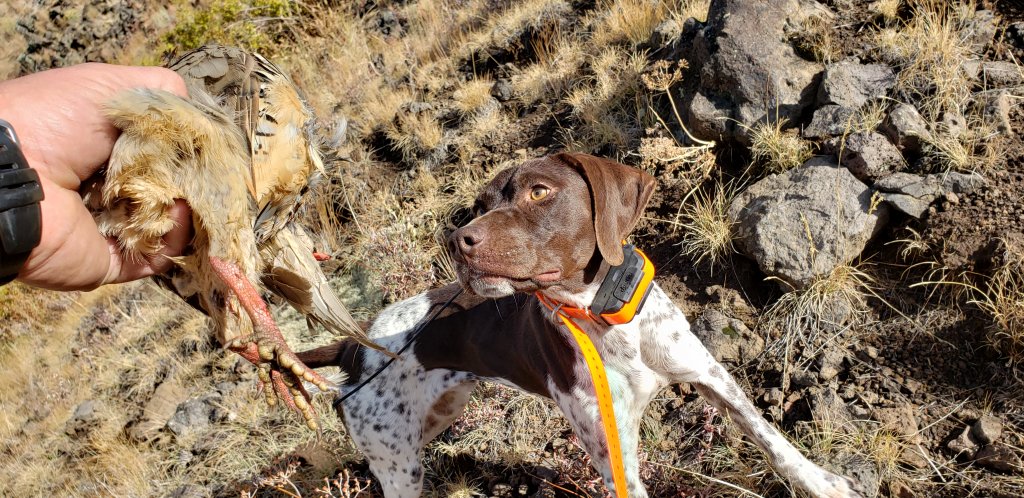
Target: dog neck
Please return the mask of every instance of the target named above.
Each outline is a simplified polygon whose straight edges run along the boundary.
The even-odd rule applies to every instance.
[[[551,319],[555,321],[555,315],[560,314],[572,320],[590,321],[602,326],[612,326],[631,322],[640,312],[653,285],[654,267],[644,253],[630,245],[623,246],[626,255],[625,260],[619,266],[611,267],[601,258],[595,272],[584,271],[584,275],[601,275],[601,278],[590,278],[588,283],[582,286],[582,290],[573,293],[555,292],[551,289],[536,292],[537,298],[552,311]]]

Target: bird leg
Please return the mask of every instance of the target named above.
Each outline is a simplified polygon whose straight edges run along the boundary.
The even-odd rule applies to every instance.
[[[227,347],[258,367],[258,375],[265,389],[268,405],[276,404],[274,393],[290,408],[301,413],[307,425],[314,430],[318,429],[316,415],[310,403],[310,396],[302,384],[303,380],[310,382],[323,391],[331,390],[331,384],[319,374],[302,363],[286,343],[266,305],[257,290],[237,265],[211,255],[210,262],[213,269],[223,281],[236,295],[239,302],[252,321],[254,334],[250,336],[236,338],[228,343]]]

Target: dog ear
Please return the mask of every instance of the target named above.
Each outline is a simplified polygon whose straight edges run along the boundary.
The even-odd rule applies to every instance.
[[[623,261],[622,242],[636,224],[645,209],[654,189],[655,179],[647,173],[611,160],[580,153],[558,153],[554,158],[576,169],[586,182],[591,193],[593,218],[598,248],[603,258],[612,265],[620,265]]]

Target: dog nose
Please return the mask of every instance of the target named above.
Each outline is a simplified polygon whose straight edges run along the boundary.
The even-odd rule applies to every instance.
[[[462,228],[455,234],[455,238],[458,245],[458,248],[463,255],[471,258],[484,240],[484,234],[482,230],[477,227],[471,226],[467,226]]]

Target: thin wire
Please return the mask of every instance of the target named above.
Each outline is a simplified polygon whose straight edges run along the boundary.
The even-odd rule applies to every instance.
[[[333,408],[337,411],[342,403],[365,386],[374,379],[393,363],[412,345],[428,324],[432,322],[442,312],[464,291],[460,286],[458,291],[447,301],[427,320],[421,323],[413,333],[405,345],[378,370],[352,390],[341,397],[336,399],[332,404]]]

